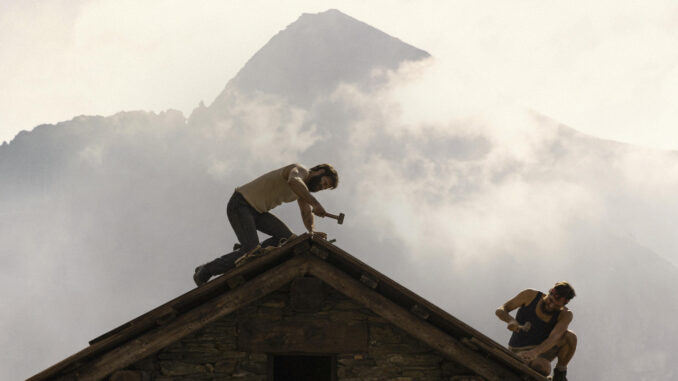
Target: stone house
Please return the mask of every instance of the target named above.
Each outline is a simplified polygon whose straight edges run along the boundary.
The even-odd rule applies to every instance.
[[[505,348],[327,241],[302,235],[266,255],[239,267],[91,341],[88,347],[32,377],[28,380],[108,380],[112,381],[227,380],[259,381],[274,380],[353,381],[391,380],[397,381],[434,380],[467,381],[492,380],[547,380],[528,367]]]

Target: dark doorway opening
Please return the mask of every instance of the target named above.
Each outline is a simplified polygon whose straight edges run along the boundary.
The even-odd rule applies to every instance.
[[[311,356],[289,355],[275,355],[273,358],[272,371],[272,381],[333,381],[337,379],[334,376],[334,358],[331,356]]]

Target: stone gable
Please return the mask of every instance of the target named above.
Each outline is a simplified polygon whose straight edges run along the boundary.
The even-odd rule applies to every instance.
[[[370,381],[383,380],[404,381],[427,380],[474,381],[482,379],[459,364],[452,362],[377,315],[322,283],[317,278],[297,278],[294,282],[252,304],[238,310],[148,357],[112,374],[108,379],[113,381],[226,380],[257,381],[271,380],[276,359],[286,355],[297,355],[327,361],[329,372],[337,376],[331,380],[350,381]]]

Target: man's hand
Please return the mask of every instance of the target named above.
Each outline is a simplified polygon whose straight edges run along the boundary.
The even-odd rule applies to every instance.
[[[321,238],[325,240],[327,240],[327,234],[323,232],[313,231],[309,233],[312,237],[316,237]]]
[[[535,359],[537,358],[538,354],[533,350],[527,350],[529,351],[525,351],[518,353],[518,356],[523,360],[529,363]]]
[[[514,320],[507,325],[507,329],[513,332],[517,332],[520,330],[520,326],[518,322],[515,320]]]
[[[315,204],[317,205],[313,205],[313,209],[312,211],[316,216],[323,217],[326,215],[326,211],[325,210],[320,203]]]

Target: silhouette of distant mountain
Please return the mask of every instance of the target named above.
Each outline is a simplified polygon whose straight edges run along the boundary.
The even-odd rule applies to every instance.
[[[375,69],[395,69],[405,61],[415,61],[429,57],[428,53],[374,28],[337,10],[329,10],[318,14],[304,14],[296,21],[275,36],[255,54],[231,81],[210,107],[222,107],[226,103],[229,90],[237,90],[241,93],[249,94],[259,91],[265,93],[283,96],[292,104],[306,105],[320,95],[325,95],[341,82],[357,83],[366,86],[371,86],[379,82],[379,78],[370,77]]]

